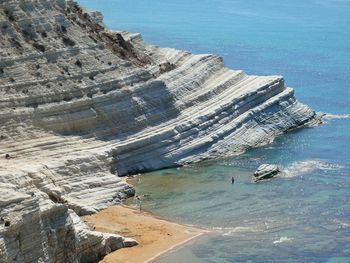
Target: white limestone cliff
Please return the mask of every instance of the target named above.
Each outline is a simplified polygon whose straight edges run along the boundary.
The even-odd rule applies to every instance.
[[[96,233],[83,224],[77,215],[90,214],[119,202],[124,198],[134,194],[134,190],[118,176],[200,161],[205,159],[239,154],[248,149],[268,143],[277,136],[289,130],[318,122],[315,112],[295,99],[293,89],[287,87],[281,76],[248,76],[243,72],[225,68],[222,58],[212,55],[194,55],[187,52],[145,44],[140,35],[126,32],[114,32],[104,28],[100,12],[89,13],[72,1],[56,0],[0,0],[0,218],[0,262],[93,262],[107,253],[120,247],[135,245],[134,241],[119,236]]]

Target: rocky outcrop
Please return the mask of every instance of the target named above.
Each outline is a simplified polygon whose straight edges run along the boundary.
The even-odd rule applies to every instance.
[[[278,166],[277,165],[267,164],[263,164],[258,167],[254,174],[254,181],[257,182],[268,179],[272,178],[279,173],[280,173],[280,170]]]
[[[95,12],[89,13],[72,1],[56,0],[0,0],[0,197],[0,213],[5,219],[0,225],[0,262],[86,262],[123,245],[133,243],[116,236],[107,236],[85,229],[75,215],[90,214],[113,204],[134,193],[133,189],[117,176],[184,164],[227,155],[236,155],[250,148],[266,144],[278,135],[291,129],[306,125],[317,120],[315,112],[295,99],[293,89],[287,87],[281,76],[248,76],[243,72],[225,68],[222,58],[212,55],[194,55],[187,52],[145,44],[139,34],[110,31],[103,26],[101,13]],[[35,235],[41,237],[34,242],[29,241]]]
[[[49,200],[45,201],[35,194],[29,196],[13,190],[9,190],[2,192],[3,196],[0,197],[0,205],[5,208],[0,211],[2,222],[0,222],[0,262],[95,262],[110,252],[119,248],[136,245],[136,241],[116,235],[100,233],[90,230],[72,210],[67,209],[67,206],[62,204],[56,204]]]

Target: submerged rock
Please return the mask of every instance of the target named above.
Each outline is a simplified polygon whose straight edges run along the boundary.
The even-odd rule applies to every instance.
[[[277,165],[267,164],[263,164],[258,167],[254,174],[254,181],[257,182],[262,180],[269,179],[280,173],[280,170],[278,166]]]

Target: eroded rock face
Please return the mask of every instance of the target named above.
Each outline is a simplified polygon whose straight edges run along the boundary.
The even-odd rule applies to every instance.
[[[113,237],[95,233],[74,222],[78,215],[93,213],[134,194],[134,190],[118,176],[183,164],[226,155],[236,155],[250,148],[268,143],[276,136],[291,129],[305,125],[316,120],[315,112],[295,99],[293,90],[285,85],[282,76],[248,76],[243,72],[225,68],[222,58],[212,55],[193,55],[187,52],[145,44],[140,35],[126,32],[114,32],[103,27],[101,14],[97,12],[89,13],[72,1],[56,0],[0,0],[0,197],[0,215],[10,221],[10,227],[0,222],[0,262],[41,262],[86,262],[130,242],[118,241]],[[34,242],[29,242],[35,236],[40,237]]]
[[[2,195],[0,198],[0,215],[1,219],[0,226],[0,262],[95,262],[102,257],[110,252],[120,248],[135,245],[136,241],[116,235],[100,233],[90,230],[81,220],[74,211],[68,209],[67,205],[61,204],[57,204],[47,199],[39,192],[34,191],[31,195],[27,195],[20,191],[9,189],[5,190],[0,188]]]

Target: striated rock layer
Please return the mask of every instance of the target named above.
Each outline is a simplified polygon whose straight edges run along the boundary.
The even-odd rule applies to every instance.
[[[236,155],[250,148],[265,144],[283,132],[317,121],[315,112],[295,99],[293,89],[287,87],[281,76],[249,76],[242,72],[226,68],[221,57],[213,55],[194,55],[186,52],[144,44],[140,35],[126,32],[114,32],[104,28],[101,13],[84,11],[75,2],[60,0],[0,0],[0,248],[0,262],[92,262],[109,252],[118,248],[135,244],[135,242],[116,235],[101,234],[88,229],[77,215],[91,214],[134,194],[134,190],[118,176],[183,164],[226,155]]]

